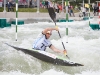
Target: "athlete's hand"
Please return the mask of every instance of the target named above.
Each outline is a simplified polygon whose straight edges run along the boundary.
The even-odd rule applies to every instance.
[[[64,50],[63,52],[65,56],[67,56],[68,59],[70,59],[67,54],[67,50]]]
[[[59,31],[58,26],[55,26],[55,30],[58,31]]]
[[[63,50],[64,55],[67,55],[67,50]]]

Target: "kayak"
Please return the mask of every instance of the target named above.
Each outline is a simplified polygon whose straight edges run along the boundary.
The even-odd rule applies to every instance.
[[[36,58],[45,62],[57,65],[66,66],[84,66],[82,64],[76,63],[64,58],[63,58],[59,56],[55,56],[57,55],[44,51],[37,50],[31,49],[27,49],[14,46],[7,43],[4,43],[18,51],[20,51],[24,52],[24,53],[32,56]]]

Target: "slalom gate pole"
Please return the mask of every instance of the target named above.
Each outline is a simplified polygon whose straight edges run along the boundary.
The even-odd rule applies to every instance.
[[[16,0],[16,42],[17,40],[17,31],[18,19],[18,0]]]

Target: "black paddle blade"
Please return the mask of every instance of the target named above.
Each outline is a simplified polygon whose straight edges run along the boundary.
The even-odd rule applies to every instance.
[[[51,7],[47,9],[49,10],[48,11],[51,18],[55,23],[56,21],[56,14],[53,8]]]

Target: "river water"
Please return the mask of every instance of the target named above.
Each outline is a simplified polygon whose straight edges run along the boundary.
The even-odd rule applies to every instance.
[[[59,49],[63,50],[63,45],[62,47],[61,41],[63,41],[67,51],[67,53],[70,58],[70,60],[75,62],[83,64],[85,66],[77,67],[59,66],[47,63],[37,59],[29,55],[22,53],[24,52],[17,51],[14,49],[10,47],[3,43],[8,43],[12,45],[24,48],[32,48],[32,44],[35,39],[38,35],[44,28],[51,27],[55,27],[54,23],[52,22],[46,22],[30,23],[22,25],[19,25],[18,28],[17,41],[14,40],[16,40],[15,37],[15,25],[12,25],[11,27],[0,29],[0,75],[100,75],[100,54],[100,32],[99,30],[95,30],[95,31],[90,28],[88,24],[88,21],[73,21],[75,22],[65,23],[57,23],[62,38],[60,39],[58,34],[57,31],[53,31],[53,33],[50,39],[53,45]],[[53,53],[57,55],[61,55],[54,52],[48,48],[46,51]],[[66,36],[66,27],[68,27],[68,36]],[[90,21],[95,23],[94,19]],[[69,43],[66,43],[67,42]]]

